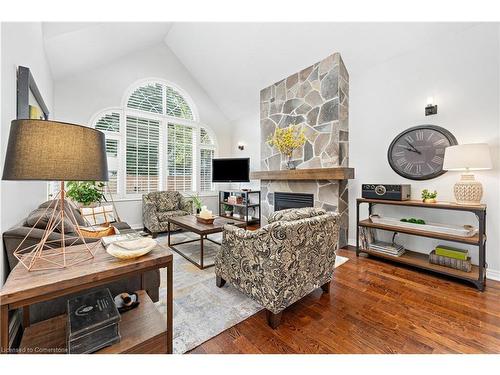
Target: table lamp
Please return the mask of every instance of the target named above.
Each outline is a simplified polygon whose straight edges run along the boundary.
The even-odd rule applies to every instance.
[[[444,170],[453,171],[464,171],[460,180],[454,186],[455,199],[458,204],[471,205],[479,205],[483,194],[483,188],[481,183],[475,180],[474,174],[468,172],[474,170],[487,170],[492,168],[490,153],[488,144],[480,143],[476,144],[466,144],[450,146],[445,149],[445,153],[443,167]]]
[[[14,256],[30,271],[68,267],[93,258],[97,242],[90,247],[85,241],[72,210],[65,210],[65,196],[64,181],[108,181],[107,161],[105,147],[105,137],[102,132],[85,126],[46,120],[13,120],[11,125],[2,180],[13,180],[60,181],[60,191],[34,225],[14,252]],[[48,221],[39,243],[23,248],[23,244],[42,218]],[[65,235],[65,227],[72,226],[76,235]],[[60,238],[51,239],[52,232],[60,232]],[[68,247],[80,242],[83,246]]]

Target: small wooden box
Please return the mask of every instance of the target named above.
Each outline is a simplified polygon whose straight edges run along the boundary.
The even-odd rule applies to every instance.
[[[86,294],[70,299],[67,303],[68,309],[67,332],[67,349],[69,354],[80,354],[91,353],[120,341],[119,324],[121,319],[109,289],[103,289],[98,291]]]
[[[216,217],[215,216],[211,218],[207,219],[203,218],[198,215],[196,215],[196,218],[199,223],[206,224],[213,224],[214,221]]]

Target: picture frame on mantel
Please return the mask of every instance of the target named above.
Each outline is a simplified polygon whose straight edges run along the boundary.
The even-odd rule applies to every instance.
[[[32,74],[29,68],[23,66],[19,66],[17,72],[17,119],[34,119],[49,120],[49,111]]]

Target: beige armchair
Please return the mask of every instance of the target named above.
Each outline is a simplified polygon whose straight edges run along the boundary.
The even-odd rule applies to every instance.
[[[319,286],[327,293],[333,276],[339,232],[339,216],[335,213],[327,213],[323,209],[304,208],[279,211],[269,218],[269,224],[255,231],[249,231],[229,225],[224,226],[222,245],[215,258],[216,286],[223,287],[226,281],[267,309],[268,324],[275,329],[280,323],[283,310]]]
[[[186,199],[178,191],[162,191],[149,193],[142,196],[142,210],[144,229],[152,233],[154,239],[160,232],[164,232],[168,230],[168,217],[189,215],[193,213],[192,202]],[[176,226],[171,224],[171,230],[174,231],[180,229]]]

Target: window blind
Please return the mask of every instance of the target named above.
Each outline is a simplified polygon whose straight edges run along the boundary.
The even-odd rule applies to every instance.
[[[127,116],[126,123],[126,194],[141,194],[158,190],[159,180],[159,121],[155,120],[131,116]]]
[[[118,172],[115,170],[109,170],[108,172],[108,176],[109,180],[107,182],[107,188],[105,191],[106,193],[110,192],[114,195],[117,194],[117,188],[118,176]]]
[[[186,191],[194,191],[193,182],[193,129],[188,126],[169,123],[167,127],[167,163],[166,186],[167,190]]]
[[[200,191],[213,191],[212,176],[212,160],[214,156],[214,150],[212,149],[201,148],[200,151]]]
[[[114,139],[106,139],[105,143],[106,147],[106,153],[108,158],[111,157],[115,157],[115,159],[118,155],[118,140]]]
[[[166,100],[166,114],[170,116],[186,119],[192,120],[193,118],[192,111],[186,100],[175,90],[171,87],[165,86]]]
[[[200,129],[200,143],[202,144],[209,145],[213,145],[213,142],[210,136],[207,131],[207,130],[202,127]]]
[[[119,113],[113,112],[108,114],[107,114],[102,117],[96,121],[95,125],[95,129],[103,131],[112,132],[119,132],[120,130],[120,117]]]
[[[161,114],[163,114],[163,89],[161,84],[147,84],[149,85],[142,86],[136,89],[131,95],[128,100],[127,107],[134,109]]]

